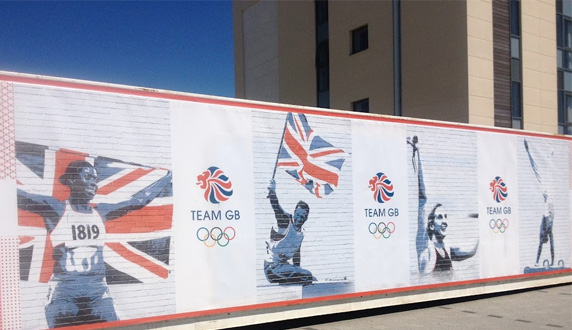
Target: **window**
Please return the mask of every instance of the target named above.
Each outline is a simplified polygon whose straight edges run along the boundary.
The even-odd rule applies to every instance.
[[[519,0],[511,0],[510,3],[510,31],[511,35],[520,35],[520,4]]]
[[[509,13],[510,17],[510,52],[511,60],[510,64],[511,78],[511,100],[512,122],[512,128],[519,129],[523,129],[522,120],[522,72],[521,58],[520,11],[520,0],[510,0],[510,9]]]
[[[521,86],[520,82],[512,81],[511,92],[511,98],[512,120],[512,127],[518,129],[522,129],[522,123],[521,119],[522,117],[521,90]]]
[[[558,87],[558,133],[563,134],[572,135],[572,0],[557,0],[556,6],[557,10],[556,20],[557,50],[558,55],[557,60],[558,79],[557,83]]]
[[[316,44],[315,64],[316,70],[317,103],[317,106],[323,108],[330,108],[329,73],[329,38],[328,15],[328,2],[325,0],[315,0],[315,4]]]
[[[360,100],[353,102],[352,101],[351,107],[353,111],[360,112],[369,113],[369,98],[365,98],[365,99]]]
[[[351,54],[352,54],[368,49],[368,26],[366,25],[352,31],[351,34],[352,39]]]

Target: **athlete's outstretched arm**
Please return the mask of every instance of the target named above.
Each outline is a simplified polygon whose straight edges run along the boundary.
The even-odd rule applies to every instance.
[[[422,166],[420,159],[419,150],[418,145],[417,147],[418,139],[415,135],[412,139],[408,139],[408,144],[412,146],[413,152],[412,160],[414,169],[418,177],[418,225],[416,239],[416,244],[419,272],[425,272],[426,268],[428,265],[428,251],[429,239],[427,231],[427,226],[424,208],[427,201],[424,182]]]
[[[112,220],[125,215],[130,212],[143,208],[151,202],[162,193],[164,189],[172,183],[172,176],[171,171],[168,171],[166,175],[149,186],[135,194],[128,200],[114,204],[100,203],[95,207],[102,217],[106,220]]]
[[[525,148],[531,164],[531,166],[539,184],[542,192],[543,193],[544,201],[548,207],[546,208],[551,207],[552,202],[551,198],[550,198],[547,190],[543,183],[542,174],[537,164],[534,160],[530,151],[528,142],[525,138],[524,141]],[[545,212],[544,216],[548,216],[550,214],[547,212]]]
[[[270,199],[270,203],[275,214],[276,221],[279,228],[285,228],[289,226],[291,216],[281,208],[276,193],[276,184],[274,179],[271,179],[268,188],[269,193],[268,194],[268,198]]]
[[[53,197],[29,193],[21,189],[17,189],[17,206],[22,210],[40,215],[44,218],[45,226],[48,231],[52,231],[60,220],[65,210],[65,202],[60,201]]]
[[[473,248],[469,251],[464,251],[462,250],[458,247],[451,247],[451,260],[454,261],[461,261],[469,258],[475,255],[478,249],[479,243],[478,239],[477,242]]]
[[[525,138],[524,141],[524,145],[533,171],[542,189],[543,188],[542,177],[542,176],[538,167],[535,161],[534,160],[532,155],[530,151],[528,142]]]

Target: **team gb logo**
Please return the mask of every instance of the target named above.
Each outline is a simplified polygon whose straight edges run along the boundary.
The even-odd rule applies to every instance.
[[[493,199],[498,203],[502,202],[503,201],[507,198],[508,194],[508,188],[506,184],[500,176],[496,176],[495,179],[492,180],[490,184],[490,190],[492,191],[493,195]]]
[[[374,192],[373,197],[377,202],[382,203],[388,202],[392,198],[394,194],[394,188],[393,184],[389,179],[387,175],[379,171],[373,178],[369,180],[369,189]]]
[[[196,177],[198,181],[196,184],[200,186],[200,188],[204,190],[204,197],[206,201],[216,204],[227,200],[233,195],[232,183],[226,174],[220,169],[218,167],[212,166]]]

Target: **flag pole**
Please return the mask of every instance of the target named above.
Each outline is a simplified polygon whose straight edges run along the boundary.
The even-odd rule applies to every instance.
[[[284,123],[284,125],[282,135],[280,142],[280,144],[276,158],[275,165],[273,171],[272,178],[270,179],[274,180],[277,167],[277,164],[279,160],[280,152],[282,148],[284,138],[288,119],[288,114],[287,117]]]

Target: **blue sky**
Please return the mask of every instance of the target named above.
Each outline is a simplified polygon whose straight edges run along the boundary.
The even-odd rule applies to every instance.
[[[212,95],[234,97],[234,73],[232,15],[232,1],[141,2],[137,1],[119,2],[8,2],[0,1],[0,70],[55,76]]]

